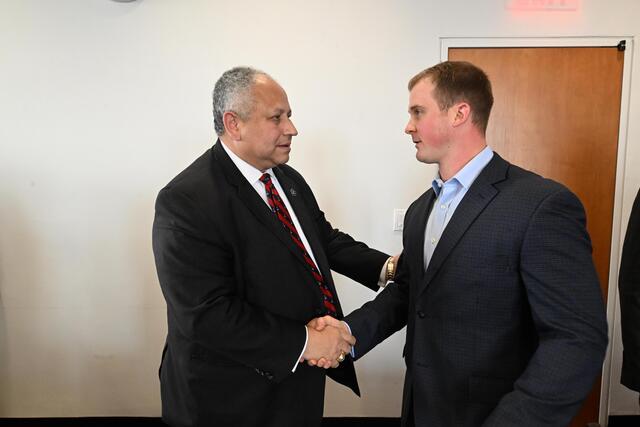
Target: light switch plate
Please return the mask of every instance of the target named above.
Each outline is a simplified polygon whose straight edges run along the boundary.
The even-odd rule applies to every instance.
[[[401,231],[403,230],[404,218],[406,211],[406,209],[394,209],[393,214],[393,231]]]

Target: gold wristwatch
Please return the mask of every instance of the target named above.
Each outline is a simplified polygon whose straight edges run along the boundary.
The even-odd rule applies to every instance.
[[[395,275],[396,265],[396,264],[393,257],[390,257],[387,263],[386,268],[385,281],[387,282],[393,280]]]

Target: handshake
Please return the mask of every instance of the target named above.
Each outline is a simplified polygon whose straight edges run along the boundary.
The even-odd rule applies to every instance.
[[[351,351],[353,345],[355,345],[356,339],[351,334],[347,325],[343,322],[331,316],[325,316],[311,320],[307,325],[308,336],[306,348],[300,360],[300,364],[306,361],[311,366],[315,366],[326,369],[338,367],[339,363],[344,361]]]

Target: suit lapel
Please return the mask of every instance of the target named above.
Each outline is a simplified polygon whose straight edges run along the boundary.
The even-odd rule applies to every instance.
[[[454,214],[445,229],[435,249],[422,282],[422,290],[426,289],[454,248],[481,213],[499,192],[493,184],[506,179],[506,174],[509,164],[495,152],[493,158],[476,179],[456,209]]]
[[[259,221],[277,238],[282,242],[301,263],[305,263],[304,259],[300,250],[293,242],[291,237],[274,214],[269,207],[244,177],[224,150],[219,140],[213,148],[214,158],[222,167],[225,173],[226,178],[231,185],[237,188],[237,193],[239,198]]]
[[[407,252],[410,253],[416,254],[415,258],[411,261],[416,265],[415,271],[420,273],[420,282],[422,282],[424,275],[424,248],[425,234],[427,221],[435,199],[435,192],[431,188],[422,196],[420,201],[416,207],[416,215],[410,219],[410,223],[407,224],[407,230],[418,238],[409,240],[407,242],[413,242]]]
[[[289,202],[301,226],[302,230],[298,230],[299,232],[303,231],[306,238],[310,245],[317,262],[319,263],[318,267],[323,275],[327,276],[329,272],[328,263],[322,245],[317,234],[313,219],[305,203],[300,189],[291,178],[286,175],[280,168],[274,168],[273,170],[284,191]]]
[[[298,230],[299,232],[303,231],[312,251],[318,267],[329,289],[336,295],[335,287],[333,283],[328,260],[326,256],[324,248],[317,233],[314,220],[304,200],[301,190],[291,178],[280,168],[276,167],[273,170],[291,206],[294,211],[302,230]],[[337,297],[334,302],[337,302]]]

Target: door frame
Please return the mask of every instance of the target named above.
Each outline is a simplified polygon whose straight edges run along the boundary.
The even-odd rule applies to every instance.
[[[606,427],[608,423],[613,344],[615,331],[619,322],[618,295],[617,285],[618,279],[618,270],[623,238],[621,231],[623,227],[622,219],[622,201],[625,179],[625,163],[627,155],[627,147],[633,56],[634,40],[632,36],[596,36],[592,37],[551,37],[541,38],[495,37],[491,38],[475,37],[462,38],[454,37],[440,37],[440,61],[448,60],[448,48],[477,48],[516,47],[590,47],[615,46],[621,41],[625,41],[626,47],[624,54],[618,142],[615,190],[613,210],[611,251],[609,265],[609,283],[607,295],[607,315],[609,339],[609,344],[603,365],[600,395],[599,420],[600,425]]]

